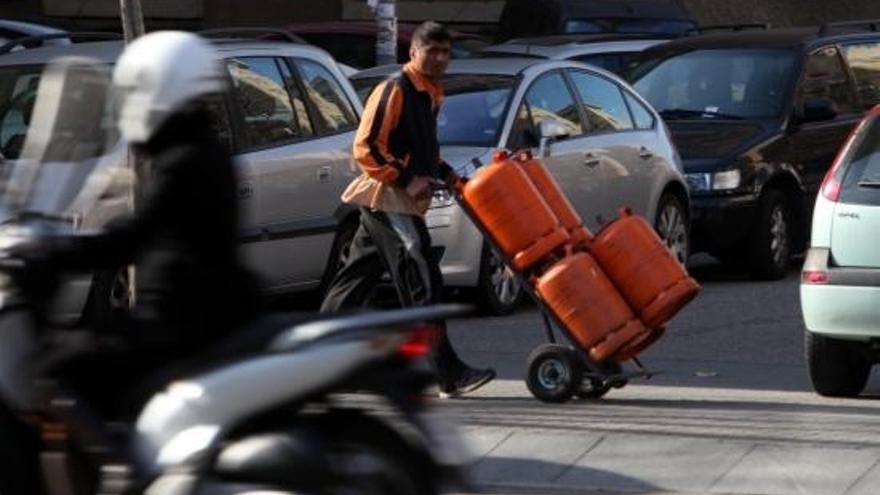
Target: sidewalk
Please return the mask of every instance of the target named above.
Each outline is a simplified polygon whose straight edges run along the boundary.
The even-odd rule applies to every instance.
[[[462,429],[480,459],[473,471],[475,482],[484,486],[560,489],[600,489],[625,492],[645,492],[668,491],[688,493],[810,495],[875,495],[880,493],[880,450],[873,448],[829,448],[680,436],[616,434],[574,434],[557,430],[524,429],[486,426],[466,426]]]
[[[596,490],[600,493],[652,493],[774,495],[880,495],[880,408],[875,400],[820,400],[809,394],[769,392],[739,392],[707,390],[696,405],[673,407],[687,390],[645,388],[606,403],[553,405],[496,397],[495,402],[484,411],[480,401],[450,403],[447,409],[457,417],[463,434],[478,459],[472,471],[474,481],[489,492],[508,495],[520,493],[570,494]],[[730,401],[718,402],[719,407],[706,407],[731,395],[748,394],[748,402],[736,410]],[[672,396],[668,408],[654,399],[659,395]],[[644,400],[625,396],[650,396]],[[605,415],[606,422],[598,421],[599,415]]]

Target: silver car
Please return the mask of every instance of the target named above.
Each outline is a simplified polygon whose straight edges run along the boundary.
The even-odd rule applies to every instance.
[[[680,159],[659,116],[629,85],[609,72],[577,62],[517,58],[452,60],[444,84],[446,95],[437,124],[442,157],[465,175],[473,174],[478,163],[488,163],[494,149],[529,149],[542,158],[591,231],[616,217],[618,207],[625,204],[651,221],[680,261],[686,261],[689,243],[689,196],[681,171]],[[514,308],[522,292],[474,226],[448,196],[438,194],[426,217],[447,286],[473,288],[485,308],[495,313],[507,313]],[[363,71],[350,78],[363,98],[377,83],[398,69],[394,65]]]
[[[597,33],[595,34],[573,34],[514,39],[495,45],[487,47],[474,54],[474,57],[485,58],[518,57],[529,57],[559,60],[572,60],[585,63],[618,73],[643,50],[669,40],[657,35],[611,33]]]
[[[302,43],[225,41],[215,44],[228,69],[233,90],[227,99],[216,103],[216,130],[235,153],[239,177],[238,196],[242,210],[241,243],[244,256],[265,282],[268,293],[315,289],[336,270],[339,226],[354,223],[356,210],[339,205],[339,195],[356,174],[350,148],[363,106],[333,59],[325,51]],[[120,42],[95,42],[12,51],[0,56],[0,149],[12,168],[21,150],[42,69],[52,59],[63,56],[84,56],[112,65],[123,47]],[[127,271],[121,268],[71,280],[57,311],[63,320],[77,320],[84,310],[101,318],[128,306]],[[127,197],[108,198],[90,211],[78,212],[77,229],[94,230],[127,211]],[[117,147],[120,162],[125,159],[124,148]]]

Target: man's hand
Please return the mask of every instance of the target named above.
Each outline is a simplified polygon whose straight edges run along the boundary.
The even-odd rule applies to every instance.
[[[417,176],[407,185],[406,190],[407,194],[416,199],[421,199],[430,195],[432,190],[431,187],[431,181],[429,177],[423,176]]]

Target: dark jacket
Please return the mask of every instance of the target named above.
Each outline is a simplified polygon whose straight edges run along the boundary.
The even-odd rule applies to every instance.
[[[353,154],[363,172],[347,189],[342,196],[342,201],[382,211],[411,214],[424,214],[431,198],[412,199],[404,190],[414,177],[425,176],[444,180],[452,169],[440,158],[436,124],[437,115],[443,99],[443,92],[439,81],[434,81],[421,74],[411,64],[407,64],[401,72],[392,76],[375,88],[366,103],[362,120],[355,138]]]
[[[136,306],[134,312],[136,322],[127,329],[136,345],[176,348],[182,352],[208,344],[235,329],[255,314],[257,305],[257,284],[240,262],[237,250],[238,220],[235,170],[229,153],[213,134],[210,114],[202,109],[173,116],[144,147],[149,163],[149,177],[141,187],[135,215],[110,224],[104,233],[95,237],[74,240],[57,249],[52,256],[53,263],[70,270],[89,270],[118,267],[136,261]]]

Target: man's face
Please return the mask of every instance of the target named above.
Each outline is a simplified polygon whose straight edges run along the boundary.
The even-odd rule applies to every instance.
[[[451,55],[451,42],[445,42],[429,41],[423,44],[413,43],[410,48],[410,58],[416,69],[430,78],[435,79],[440,79],[445,73],[448,66]]]

